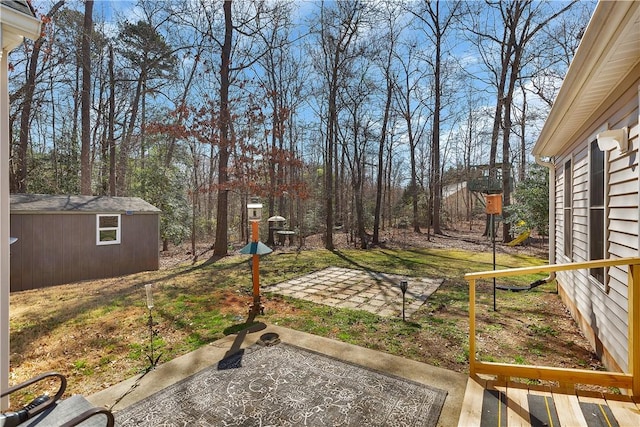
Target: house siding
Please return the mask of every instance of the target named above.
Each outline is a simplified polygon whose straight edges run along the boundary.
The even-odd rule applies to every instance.
[[[640,172],[638,168],[638,114],[638,86],[640,82],[636,81],[603,115],[593,122],[593,127],[587,130],[571,148],[557,157],[556,168],[555,194],[556,224],[556,258],[558,262],[585,261],[589,259],[589,144],[595,140],[595,134],[607,127],[612,128],[629,127],[629,149],[623,154],[617,148],[605,154],[606,189],[605,194],[605,227],[606,233],[605,250],[606,258],[634,257],[639,255],[640,240],[639,209]],[[597,283],[589,275],[587,270],[559,272],[557,277],[563,298],[579,324],[586,328],[585,334],[598,354],[610,369],[628,370],[628,346],[627,267],[612,267],[605,272],[605,285]],[[563,208],[564,162],[572,157],[573,188],[572,193],[573,212],[572,255],[571,260],[564,255],[564,226],[562,218]]]
[[[11,214],[11,236],[17,237],[18,241],[11,246],[10,264],[11,292],[33,289],[84,280],[106,278],[159,268],[159,214],[143,214],[121,215],[121,243],[114,245],[96,245],[96,214],[62,213],[46,214]]]
[[[564,228],[564,174],[565,172],[563,163],[558,169],[555,183],[550,183],[550,186],[554,185],[555,187],[553,207],[556,213],[555,218],[555,227],[552,229],[555,230],[555,235],[550,237],[554,239],[557,243],[556,247],[558,260],[566,258],[564,252],[565,244],[565,240],[563,232]]]

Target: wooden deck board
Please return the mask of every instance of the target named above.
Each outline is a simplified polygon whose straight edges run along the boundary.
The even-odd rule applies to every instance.
[[[582,412],[579,402],[578,397],[574,395],[553,392],[553,398],[558,412],[558,416],[561,426],[587,427],[587,422]]]
[[[458,425],[461,427],[479,426],[482,413],[482,405],[484,392],[486,385],[486,381],[473,377],[469,377],[467,384],[464,400]]]
[[[557,412],[553,422],[554,427],[579,427],[588,425],[583,409],[593,424],[595,418],[603,416],[613,418],[620,427],[640,427],[640,407],[632,397],[622,395],[604,394],[597,392],[580,391],[576,392],[568,389],[530,386],[520,383],[494,381],[481,378],[476,376],[468,380],[463,404],[458,426],[463,427],[481,426],[483,411],[483,399],[485,395],[485,390],[498,391],[506,395],[506,426],[531,426],[530,403],[529,396],[541,396],[554,399],[550,402],[552,412]],[[536,422],[549,420],[546,413],[536,414]],[[490,418],[484,420],[485,424],[489,421],[496,421]],[[609,422],[601,417],[599,422]],[[537,406],[540,401],[535,401]]]
[[[481,415],[481,419],[482,423],[494,427],[507,426],[507,413],[506,382],[500,378],[496,380],[486,380],[485,387],[486,392],[483,393],[483,401]]]
[[[558,418],[557,409],[552,395],[551,390],[548,386],[531,386],[528,391],[528,397],[535,397],[542,398],[544,403],[544,410],[543,410],[535,416],[538,425],[545,423],[544,425],[559,427],[560,424]],[[529,419],[531,423],[532,416],[530,411],[529,414]],[[531,411],[531,408],[528,409]]]
[[[527,397],[528,393],[528,389],[520,387],[518,384],[513,383],[509,383],[506,390],[507,398],[507,405],[508,409],[507,420],[508,426],[530,426],[529,414],[529,410]]]
[[[640,411],[633,399],[623,396],[615,396],[615,398],[611,397],[606,399],[607,404],[613,413],[620,427],[636,427],[640,425]]]

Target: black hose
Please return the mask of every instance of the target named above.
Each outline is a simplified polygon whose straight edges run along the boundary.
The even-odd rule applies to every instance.
[[[546,283],[546,279],[540,279],[533,282],[529,285],[529,289],[533,289],[533,288],[537,287]]]

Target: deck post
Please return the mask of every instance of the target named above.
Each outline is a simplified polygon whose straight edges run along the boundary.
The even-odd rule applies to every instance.
[[[469,363],[470,375],[475,375],[475,360],[476,356],[475,341],[475,310],[476,298],[475,294],[476,290],[476,283],[475,279],[469,279],[469,357]]]
[[[9,99],[7,86],[8,74],[8,61],[7,56],[9,52],[3,50],[3,30],[2,25],[0,21],[0,162],[0,287],[0,388],[5,391],[9,386],[10,348],[10,341],[9,337],[10,329],[9,306],[10,290],[9,243],[10,235],[9,230],[10,226],[9,165],[9,154],[10,138],[8,114],[9,110]],[[0,401],[0,409],[6,409],[9,405],[8,397],[2,397]]]
[[[632,396],[640,396],[640,337],[637,336],[638,332],[637,327],[640,321],[640,265],[631,263],[628,267],[628,333],[628,370],[632,377]]]

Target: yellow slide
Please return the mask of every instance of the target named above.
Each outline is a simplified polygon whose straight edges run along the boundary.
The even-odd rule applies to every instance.
[[[520,244],[526,240],[530,235],[531,230],[526,230],[519,235],[514,239],[508,243],[506,244],[511,247],[512,247]]]

